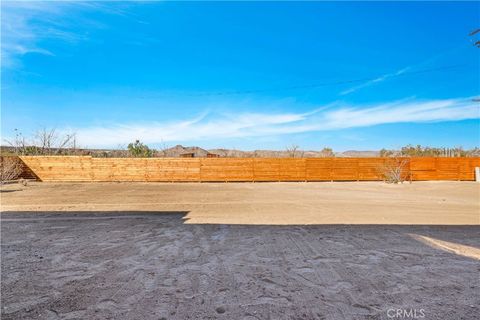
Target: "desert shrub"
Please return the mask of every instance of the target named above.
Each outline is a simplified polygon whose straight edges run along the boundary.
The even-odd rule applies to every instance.
[[[416,146],[408,145],[401,148],[400,153],[401,156],[412,157],[465,157],[469,155],[469,151],[465,151],[462,147],[450,148],[438,148],[418,145]]]
[[[467,157],[480,157],[480,148],[476,147],[475,148],[467,151]]]
[[[320,152],[322,157],[335,157],[335,155],[332,148],[326,147],[324,147]]]
[[[407,174],[406,167],[408,163],[408,160],[404,158],[391,158],[386,161],[384,165],[379,168],[380,173],[382,176],[385,182],[397,184],[398,183],[402,183],[407,179]]]
[[[7,181],[14,180],[19,177],[23,170],[22,164],[21,164],[20,160],[16,157],[2,157],[0,163],[0,184],[2,184],[6,182]]]
[[[129,154],[133,157],[152,157],[153,153],[153,150],[152,150],[146,145],[142,143],[138,140],[137,140],[133,143],[129,143],[128,148]]]
[[[461,147],[449,148],[444,147],[440,148],[417,145],[416,146],[408,145],[403,147],[399,150],[392,150],[382,149],[378,152],[380,157],[474,157],[480,155],[480,150],[476,148],[469,150],[465,150]]]
[[[379,152],[379,156],[382,157],[391,157],[395,155],[395,151],[392,150],[382,149]]]

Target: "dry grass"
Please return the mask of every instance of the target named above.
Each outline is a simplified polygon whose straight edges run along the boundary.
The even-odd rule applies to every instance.
[[[2,184],[8,181],[14,180],[18,178],[22,172],[22,166],[21,162],[18,157],[2,157],[0,163],[0,183]]]

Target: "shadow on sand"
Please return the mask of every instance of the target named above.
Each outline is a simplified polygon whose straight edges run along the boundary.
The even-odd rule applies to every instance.
[[[1,214],[2,270],[2,319],[94,318],[157,319],[215,318],[224,317],[235,319],[387,319],[387,310],[394,308],[424,309],[428,318],[457,319],[473,319],[480,311],[477,302],[479,289],[478,278],[478,259],[467,254],[480,248],[480,230],[477,226],[336,225],[238,225],[185,223],[188,211],[111,211],[107,212],[10,212]]]

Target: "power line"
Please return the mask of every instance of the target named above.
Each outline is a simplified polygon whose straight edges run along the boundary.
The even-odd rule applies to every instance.
[[[309,89],[323,87],[328,86],[332,86],[372,81],[385,76],[385,74],[379,75],[370,77],[347,80],[328,82],[304,85],[298,85],[274,88],[256,89],[244,90],[226,91],[214,92],[192,93],[184,94],[184,96],[194,97],[207,96],[214,96],[237,95],[260,93],[267,92],[284,91],[304,89]],[[452,65],[426,69],[415,71],[405,72],[389,76],[389,78],[394,78],[414,75],[427,73],[434,72],[446,71],[448,70],[457,69],[468,66],[467,64],[460,64],[456,65]]]

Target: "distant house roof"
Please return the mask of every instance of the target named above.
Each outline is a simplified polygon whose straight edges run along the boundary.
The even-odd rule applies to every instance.
[[[181,156],[179,157],[186,158],[193,158],[195,157],[195,153],[184,153],[179,155]]]
[[[217,158],[221,156],[218,154],[212,153],[208,153],[207,156],[207,158]]]

